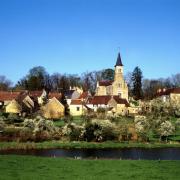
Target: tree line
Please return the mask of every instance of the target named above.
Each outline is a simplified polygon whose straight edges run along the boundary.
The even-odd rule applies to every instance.
[[[46,89],[48,91],[58,91],[70,89],[70,87],[82,87],[84,91],[89,90],[93,94],[95,93],[96,85],[97,81],[104,80],[114,80],[114,69],[105,69],[98,71],[85,72],[80,75],[74,74],[65,74],[55,73],[51,75],[47,72],[45,68],[41,66],[31,68],[25,77],[21,78],[12,88],[12,82],[4,76],[0,76],[0,91],[11,90],[30,90],[30,91]],[[180,87],[180,73],[170,76],[172,77],[165,78],[153,79],[149,79],[143,78],[143,74],[141,69],[139,67],[135,67],[133,72],[128,72],[125,76],[125,78],[129,88],[129,95],[135,99],[152,99],[156,93],[159,88],[165,88]]]

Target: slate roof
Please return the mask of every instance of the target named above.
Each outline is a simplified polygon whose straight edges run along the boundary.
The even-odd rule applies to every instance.
[[[72,94],[73,94],[75,90],[66,90],[64,93],[64,94],[67,99],[71,99],[72,98]]]
[[[115,67],[118,66],[123,66],[120,54],[119,52],[118,55]]]

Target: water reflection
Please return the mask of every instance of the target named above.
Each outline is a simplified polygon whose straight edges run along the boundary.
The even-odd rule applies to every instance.
[[[139,159],[152,160],[180,160],[180,148],[155,148],[151,149],[139,148],[122,148],[120,149],[51,149],[31,150],[2,150],[1,149],[0,154],[6,154],[27,155],[41,156],[48,157],[65,157],[76,158],[78,157],[83,158],[90,158],[97,159],[95,158],[115,159],[131,159],[135,160]]]

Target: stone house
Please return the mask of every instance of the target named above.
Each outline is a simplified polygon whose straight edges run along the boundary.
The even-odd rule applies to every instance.
[[[0,106],[3,111],[4,108],[6,112],[11,113],[16,113],[16,111],[17,109],[19,109],[18,111],[19,115],[20,113],[25,115],[26,114],[37,112],[39,111],[41,106],[45,105],[48,101],[49,98],[50,100],[54,97],[58,99],[59,101],[61,98],[61,94],[56,92],[50,92],[48,95],[45,90],[39,91],[28,91],[26,90],[24,91],[11,92],[7,91],[0,91]],[[10,110],[12,106],[12,104],[15,104],[15,101],[21,108],[15,108],[15,110]],[[19,112],[20,111],[22,112]]]
[[[80,97],[80,94],[77,90],[73,89],[69,89],[71,90],[66,90],[64,93],[65,97],[67,101],[67,104],[70,105],[72,100],[77,99]]]
[[[42,116],[48,119],[58,119],[64,116],[65,111],[65,107],[61,104],[59,100],[56,99],[56,97],[53,97],[47,104],[41,107],[41,112]]]
[[[73,99],[71,102],[70,107],[69,105],[70,110],[70,114],[73,116],[78,116],[83,115],[86,111],[87,113],[88,107],[86,105],[88,98],[92,96],[91,95],[87,90],[87,92],[83,92],[79,97],[78,99]]]
[[[74,99],[73,101],[72,99],[70,106],[69,105],[70,110],[70,114],[73,116],[80,116],[84,114],[85,110],[83,103],[84,102],[80,99]]]
[[[127,100],[125,99],[123,99],[118,96],[112,96],[108,95],[110,96],[94,96],[93,98],[89,99],[88,103],[87,101],[87,106],[92,109],[94,109],[94,111],[97,111],[98,108],[105,108],[109,113],[125,115],[128,113],[128,108],[129,104]]]
[[[178,103],[180,103],[180,87],[176,87],[178,88],[173,88],[165,89],[167,88],[161,89],[160,88],[157,92],[156,97],[157,97],[161,98],[164,102],[168,101]]]
[[[5,112],[8,113],[21,114],[22,108],[20,104],[15,100],[13,100],[9,103],[8,104],[5,108]]]

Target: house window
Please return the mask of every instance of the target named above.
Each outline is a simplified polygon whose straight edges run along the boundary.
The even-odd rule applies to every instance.
[[[118,93],[118,95],[121,99],[121,93]]]
[[[76,111],[80,111],[80,107],[75,108],[78,110]]]

